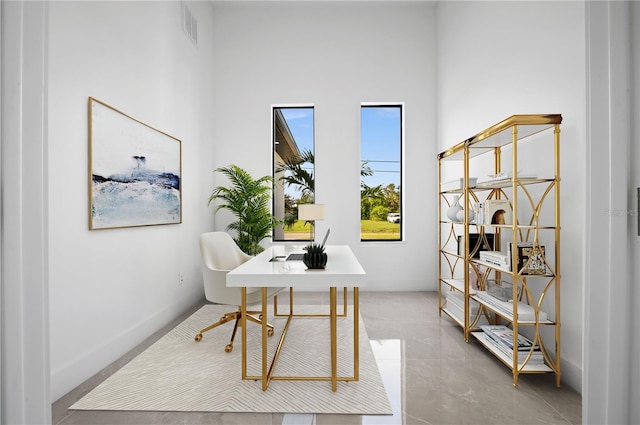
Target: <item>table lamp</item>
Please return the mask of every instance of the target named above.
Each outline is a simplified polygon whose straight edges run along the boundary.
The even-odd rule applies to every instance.
[[[311,222],[310,231],[310,243],[314,240],[313,232],[315,225],[315,221],[324,219],[324,204],[299,204],[298,207],[298,219]]]

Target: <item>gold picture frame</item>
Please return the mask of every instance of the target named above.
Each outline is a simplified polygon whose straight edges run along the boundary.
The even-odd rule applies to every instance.
[[[89,136],[89,230],[172,224],[182,223],[182,158],[181,141],[140,121],[97,99],[88,97]]]

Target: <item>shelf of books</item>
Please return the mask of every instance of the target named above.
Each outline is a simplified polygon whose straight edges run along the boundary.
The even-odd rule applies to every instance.
[[[481,325],[482,332],[472,332],[472,335],[485,347],[501,360],[506,365],[518,370],[519,372],[540,373],[544,373],[553,372],[553,370],[545,364],[543,353],[538,345],[533,345],[531,340],[518,334],[518,345],[517,366],[514,366],[513,343],[513,330],[503,325]]]
[[[515,115],[455,145],[438,155],[438,245],[439,249],[438,276],[439,313],[448,317],[462,328],[465,341],[477,341],[512,370],[514,387],[518,385],[518,376],[522,373],[555,373],[556,386],[560,386],[560,201],[559,151],[561,115]]]
[[[491,295],[486,291],[477,291],[471,298],[491,311],[496,315],[504,319],[509,322],[517,321],[521,325],[530,325],[534,324],[547,325],[552,325],[555,323],[550,320],[545,312],[535,308],[536,307],[523,302],[519,302],[515,303],[511,300],[503,300]],[[514,320],[514,316],[519,319]]]

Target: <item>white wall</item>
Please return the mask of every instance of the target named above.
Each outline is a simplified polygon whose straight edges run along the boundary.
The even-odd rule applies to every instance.
[[[55,400],[113,361],[203,297],[197,237],[199,233],[213,228],[213,213],[206,203],[213,185],[213,130],[212,115],[213,78],[212,11],[209,4],[201,2],[188,3],[199,22],[199,46],[195,46],[182,30],[180,2],[50,2],[49,87],[49,186],[50,268],[49,272],[52,396]],[[90,95],[149,125],[182,140],[182,186],[183,224],[96,231],[88,231],[88,126],[87,99]],[[184,273],[185,284],[178,287],[178,273]]]
[[[7,424],[48,423],[51,419],[49,367],[49,316],[47,262],[47,201],[48,197],[46,108],[48,9],[45,2],[3,2],[0,6],[0,26],[2,33],[0,43],[0,137],[2,164],[0,168],[0,222],[1,263],[0,318],[0,423]]]
[[[637,191],[640,186],[640,168],[636,165],[640,163],[640,148],[638,142],[640,137],[640,4],[632,1],[631,5],[632,17],[632,58],[632,106],[631,110],[632,138],[636,143],[631,143],[631,163],[632,177],[631,190],[629,195],[631,216],[631,261],[633,265],[631,269],[632,281],[630,302],[632,314],[630,325],[631,330],[635,329],[635,325],[640,323],[640,309],[632,307],[640,305],[640,288],[637,283],[640,279],[640,219],[639,200],[640,195]],[[640,364],[635,361],[636,357],[632,354],[630,373],[631,387],[629,393],[629,400],[640,400]],[[629,423],[640,423],[640,404],[634,402],[630,408]],[[640,338],[630,337],[631,345],[630,353],[640,353]]]
[[[586,2],[587,88],[587,195],[585,237],[585,279],[583,391],[583,422],[589,424],[616,424],[637,423],[640,409],[632,396],[638,392],[637,354],[633,351],[637,346],[637,326],[633,319],[636,314],[638,277],[634,262],[637,257],[637,240],[635,223],[637,208],[632,201],[636,196],[633,181],[632,160],[636,143],[633,137],[633,121],[632,108],[634,43],[631,36],[634,25],[631,2]]]
[[[271,174],[270,106],[274,104],[311,103],[315,105],[316,202],[326,204],[326,218],[316,226],[320,235],[331,226],[331,243],[350,245],[370,277],[367,284],[367,290],[436,290],[435,226],[436,212],[434,204],[436,181],[435,154],[435,26],[433,5],[422,3],[340,2],[237,2],[214,4],[215,80],[214,113],[217,120],[214,131],[215,166],[224,166],[234,163],[246,169],[256,177]],[[405,243],[362,244],[359,237],[360,187],[360,103],[377,102],[405,102]],[[215,226],[222,231],[230,219],[220,214]]]
[[[584,5],[580,2],[465,2],[443,2],[438,5],[438,152],[443,150],[514,114],[541,113],[559,113],[563,115],[561,130],[561,189],[562,263],[561,304],[562,339],[561,348],[563,381],[580,392],[581,387],[582,351],[583,261],[578,247],[584,246],[585,162],[585,21]]]

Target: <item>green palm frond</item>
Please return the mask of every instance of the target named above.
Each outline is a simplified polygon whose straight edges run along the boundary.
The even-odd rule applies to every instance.
[[[373,187],[367,185],[363,183],[361,185],[361,199],[380,199],[384,198],[384,193],[381,185]]]
[[[299,156],[295,156],[287,159],[283,162],[279,163],[276,172],[279,173],[283,172],[286,174],[280,179],[287,185],[294,186],[297,191],[301,192],[302,196],[313,196],[315,190],[314,177],[313,173],[303,168],[303,164],[308,163],[313,165],[315,161],[313,153],[308,149],[304,149]]]
[[[368,176],[372,176],[374,173],[373,169],[368,165],[368,162],[370,161],[362,161],[361,166],[361,173],[360,173],[362,177]]]

